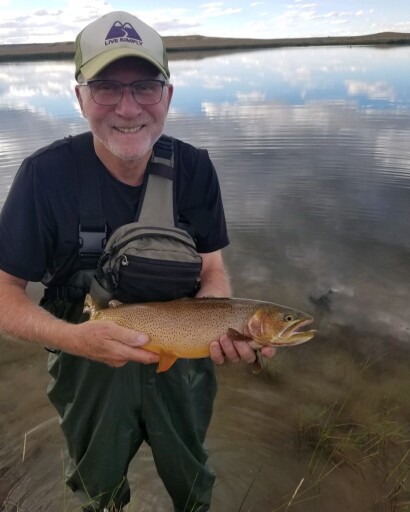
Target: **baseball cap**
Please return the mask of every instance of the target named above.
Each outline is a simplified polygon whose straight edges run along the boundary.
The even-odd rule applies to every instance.
[[[153,64],[166,78],[170,77],[167,54],[162,38],[154,29],[131,14],[123,11],[114,11],[103,16],[86,26],[78,35],[75,42],[76,50],[74,60],[76,69],[75,74],[76,80],[80,72],[86,80],[91,79],[109,64],[123,57],[139,57]]]

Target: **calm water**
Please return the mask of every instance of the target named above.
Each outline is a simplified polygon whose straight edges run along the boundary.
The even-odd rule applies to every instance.
[[[410,48],[313,48],[267,50],[211,56],[196,60],[177,60],[170,62],[175,93],[166,129],[168,133],[209,149],[219,175],[232,242],[225,254],[236,295],[270,300],[301,308],[315,314],[322,332],[334,325],[353,327],[357,332],[376,333],[408,344],[410,336],[409,302],[410,290],[410,152]],[[84,131],[87,126],[78,109],[73,91],[72,63],[63,61],[0,64],[0,208],[3,203],[19,164],[26,155],[59,137]],[[35,414],[30,426],[19,424],[19,407],[4,409],[19,434],[37,426]],[[19,351],[5,355],[5,361],[16,365],[13,379],[18,380],[18,371],[29,366]],[[30,374],[42,392],[42,371],[35,369]],[[23,400],[24,387],[15,384],[12,391],[17,401]],[[33,477],[23,472],[27,487]]]

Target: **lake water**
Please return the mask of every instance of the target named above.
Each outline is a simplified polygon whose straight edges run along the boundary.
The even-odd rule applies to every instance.
[[[165,132],[208,149],[218,171],[232,243],[224,253],[236,296],[269,300],[300,308],[314,314],[322,338],[336,327],[352,329],[359,336],[350,342],[358,345],[364,334],[404,344],[410,343],[409,299],[410,295],[410,150],[410,47],[379,48],[365,47],[325,47],[236,52],[170,62],[175,92]],[[0,440],[6,440],[0,463],[5,498],[7,493],[25,510],[45,510],[63,487],[61,474],[58,479],[47,472],[48,462],[62,446],[52,411],[42,399],[46,379],[42,354],[6,345],[1,371],[0,404],[3,413]],[[0,208],[22,159],[41,146],[66,135],[79,133],[87,129],[74,97],[73,65],[65,61],[0,63]],[[41,476],[34,469],[11,469],[24,433],[44,429],[51,443],[45,447],[37,440],[36,448],[44,459]],[[225,485],[220,485],[216,511],[240,510],[241,499],[232,505],[234,499]],[[221,377],[225,387],[220,400],[238,387],[235,370],[232,377]],[[260,499],[249,504],[245,510],[271,511]],[[257,381],[256,386],[271,404],[270,388]],[[215,456],[216,462],[227,471],[233,464],[227,459],[226,466]],[[168,510],[158,503],[156,507],[137,510]],[[151,474],[142,476],[141,485],[151,478]],[[214,447],[222,440],[214,435]],[[267,445],[262,443],[261,458]],[[221,400],[217,410],[224,410]]]

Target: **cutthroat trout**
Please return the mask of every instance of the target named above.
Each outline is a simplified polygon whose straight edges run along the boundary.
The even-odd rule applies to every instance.
[[[150,340],[143,348],[160,355],[157,372],[167,371],[178,358],[202,358],[210,356],[210,343],[225,334],[234,340],[247,341],[253,349],[258,350],[265,346],[275,347],[296,345],[310,340],[315,335],[316,330],[302,331],[301,328],[312,323],[313,318],[307,314],[297,310],[268,302],[244,299],[212,298],[186,298],[165,302],[156,302],[133,304],[124,304],[111,300],[107,309],[98,309],[91,296],[87,294],[83,311],[90,314],[90,320],[110,320],[119,325],[148,334]]]

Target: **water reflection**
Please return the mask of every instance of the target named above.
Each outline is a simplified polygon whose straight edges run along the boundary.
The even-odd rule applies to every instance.
[[[348,298],[359,289],[367,291],[366,279],[381,287],[386,279],[402,288],[402,280],[388,274],[398,267],[397,263],[410,248],[410,233],[408,229],[410,169],[407,140],[410,123],[406,65],[410,51],[408,47],[390,49],[329,47],[281,49],[233,53],[195,60],[172,61],[172,75],[176,90],[166,128],[170,133],[209,149],[218,169],[234,249],[227,250],[227,256],[234,269],[236,286],[248,296],[250,281],[254,295],[273,299],[271,290],[261,284],[282,280],[283,273],[288,276],[283,300],[292,299],[292,291],[298,288],[300,307],[305,307],[310,295],[324,293],[330,289],[349,291]],[[58,137],[82,131],[88,127],[79,110],[74,94],[73,64],[68,61],[1,64],[0,110],[3,122],[0,131],[0,206],[4,200],[15,172],[23,157]],[[372,273],[366,269],[367,255],[382,246],[378,271]],[[365,310],[369,315],[375,304],[366,294]],[[401,311],[396,300],[389,300],[390,307]]]
[[[258,97],[268,100],[291,105],[303,105],[311,101],[331,100],[336,102],[353,99],[357,108],[391,108],[394,101],[403,106],[409,106],[408,73],[403,69],[410,53],[408,47],[382,50],[369,47],[355,48],[324,47],[326,48],[300,48],[267,50],[230,55],[197,61],[173,63],[174,82],[184,93],[189,86],[189,94],[184,94],[185,106],[196,110],[204,102],[222,103],[221,101],[236,102],[239,96]],[[194,80],[195,90],[191,91]]]
[[[407,66],[410,51],[408,47],[392,48],[385,50],[369,47],[323,47],[319,48],[299,48],[238,52],[196,60],[176,60],[171,63],[172,80],[176,87],[173,109],[201,113],[203,104],[245,101],[249,99],[295,105],[303,105],[313,101],[331,100],[336,102],[353,100],[358,108],[385,108],[408,107],[410,103]],[[30,63],[0,63],[0,105],[15,109],[25,109],[55,117],[71,117],[78,109],[72,90],[75,82],[73,76],[74,67],[71,61],[39,61]]]
[[[408,219],[410,215],[410,162],[408,150],[410,124],[409,67],[410,48],[377,49],[356,47],[283,49],[233,53],[195,60],[178,60],[171,63],[175,93],[167,126],[168,133],[209,149],[218,170],[232,243],[225,253],[236,295],[259,298],[288,304],[312,312],[324,337],[330,328],[347,327],[357,334],[350,342],[359,346],[363,337],[409,342],[410,322],[408,315],[410,238]],[[20,162],[26,155],[57,138],[83,131],[88,127],[78,109],[74,95],[73,65],[69,62],[0,64],[0,208]],[[36,398],[43,392],[46,377],[42,366],[31,369],[24,353],[9,348],[5,360],[13,362],[13,371],[1,372],[21,399],[28,390],[21,391],[19,371],[29,374],[38,387]],[[37,411],[30,426],[26,426],[22,413],[10,411],[0,396],[0,405],[13,429],[0,429],[0,440],[7,438],[17,453],[19,440],[15,437],[51,418],[44,408]],[[224,459],[221,451],[227,440],[217,435],[231,424],[223,412],[228,407],[221,397],[219,424],[212,438],[216,466]],[[261,412],[269,410],[275,398],[271,389],[258,382]],[[251,448],[246,455],[256,468],[261,459],[266,469],[266,445],[259,451]],[[224,381],[224,394],[237,393],[241,385]],[[0,456],[0,472],[12,456],[8,447]],[[249,415],[239,408],[242,428],[256,428],[244,423]],[[20,492],[33,497],[33,485],[29,481]],[[53,449],[61,443],[58,432],[53,430]],[[241,440],[230,433],[234,453]],[[219,496],[226,496],[227,476]],[[22,468],[25,478],[35,470]],[[220,510],[229,510],[221,497]],[[50,454],[42,455],[45,468]],[[40,484],[38,501],[43,500]],[[224,465],[221,470],[232,476]]]
[[[72,117],[72,111],[77,109],[75,98],[72,93],[74,84],[73,71],[73,65],[67,62],[45,61],[28,63],[2,64],[0,70],[1,87],[0,92],[0,105],[18,110],[28,110],[39,116],[62,117]]]

